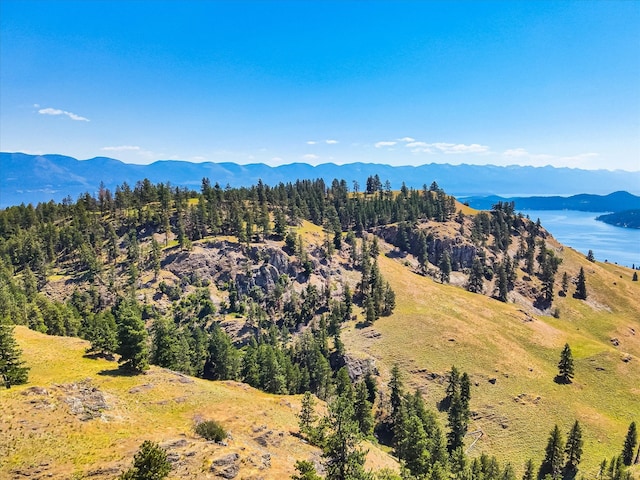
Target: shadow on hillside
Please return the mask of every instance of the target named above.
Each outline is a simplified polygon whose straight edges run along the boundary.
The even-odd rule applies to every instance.
[[[99,359],[103,359],[109,361],[116,361],[116,359],[114,355],[110,353],[109,353],[88,352],[83,355],[83,358],[86,358],[94,360]]]
[[[554,379],[554,382],[561,385],[567,385],[572,383],[571,379],[569,379],[565,377],[560,375],[556,375]]]
[[[98,371],[98,375],[102,376],[119,377],[131,377],[140,375],[140,373],[134,371],[118,368],[113,369],[109,369]]]

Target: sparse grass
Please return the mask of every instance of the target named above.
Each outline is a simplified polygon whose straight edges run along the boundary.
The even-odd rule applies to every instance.
[[[313,458],[319,451],[289,434],[297,429],[297,413],[300,407],[300,397],[270,395],[236,382],[212,382],[183,376],[167,370],[152,367],[147,374],[136,376],[121,375],[115,362],[83,357],[88,342],[75,338],[47,336],[18,326],[14,333],[22,349],[24,359],[31,368],[29,384],[0,391],[0,478],[15,478],[17,471],[39,470],[55,479],[83,478],[100,468],[115,468],[120,472],[129,467],[133,456],[144,439],[155,441],[161,445],[185,439],[189,446],[174,451],[181,455],[181,466],[173,470],[169,478],[197,478],[209,469],[211,460],[230,453],[239,453],[242,459],[241,474],[248,477],[287,478],[293,473],[295,460]],[[77,395],[72,386],[88,378],[91,386],[103,393],[109,408],[102,412],[105,417],[82,421],[72,413],[66,399]],[[214,417],[232,434],[227,447],[208,443],[193,433],[193,423]],[[387,455],[372,447],[375,463],[392,467],[395,462]],[[249,460],[261,457],[265,452],[271,455],[271,467],[265,470]],[[266,448],[255,439],[270,430]],[[107,472],[90,476],[99,480],[117,476]],[[47,394],[34,394],[30,389],[36,386],[46,388]]]
[[[372,327],[382,335],[376,338],[350,324],[342,336],[348,351],[367,353],[375,358],[385,383],[392,365],[397,362],[404,373],[407,389],[420,388],[432,409],[444,395],[444,380],[429,380],[426,374],[433,372],[444,377],[453,364],[470,374],[472,382],[472,409],[478,417],[471,422],[469,431],[480,429],[486,434],[476,445],[472,454],[487,452],[513,464],[521,474],[526,460],[541,461],[549,432],[557,422],[565,435],[576,418],[583,424],[585,443],[581,473],[595,474],[602,459],[619,453],[629,423],[640,418],[640,286],[631,280],[631,270],[613,265],[587,262],[584,256],[564,247],[557,288],[563,270],[574,276],[582,265],[586,268],[589,297],[586,303],[572,298],[573,286],[566,298],[556,297],[555,303],[562,312],[560,319],[539,315],[523,305],[507,304],[414,274],[399,261],[380,256],[378,260],[384,276],[396,292],[396,310],[392,316],[379,319]],[[567,341],[571,346],[576,364],[574,384],[558,385],[554,381],[561,349]],[[623,352],[633,356],[627,364],[621,360]],[[533,323],[526,320],[525,310],[534,317]],[[620,347],[613,346],[610,339],[619,338]]]

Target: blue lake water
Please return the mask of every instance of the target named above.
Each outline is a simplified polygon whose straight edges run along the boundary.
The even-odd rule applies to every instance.
[[[522,210],[523,215],[527,215],[534,221],[539,218],[542,225],[560,242],[586,255],[591,248],[597,260],[610,262],[631,267],[631,265],[640,266],[640,229],[633,229],[618,227],[594,220],[601,213],[566,210],[557,211],[553,210]]]

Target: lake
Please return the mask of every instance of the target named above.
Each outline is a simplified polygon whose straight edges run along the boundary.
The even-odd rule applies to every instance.
[[[542,225],[560,242],[586,255],[591,248],[597,260],[628,266],[640,266],[640,229],[632,229],[613,226],[603,222],[595,221],[596,217],[603,214],[603,212],[587,212],[568,210],[522,210],[523,215],[527,215],[534,221],[539,218]]]

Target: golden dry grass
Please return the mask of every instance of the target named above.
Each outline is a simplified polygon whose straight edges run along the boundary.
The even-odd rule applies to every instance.
[[[582,472],[595,474],[600,461],[620,452],[629,422],[640,420],[640,282],[631,282],[631,270],[613,265],[587,262],[581,254],[552,242],[563,259],[557,283],[565,270],[573,277],[582,265],[587,275],[589,297],[586,302],[572,298],[572,287],[567,297],[557,297],[555,303],[560,310],[560,319],[538,314],[530,307],[511,303],[505,304],[482,295],[472,294],[452,285],[443,285],[430,278],[414,274],[399,260],[381,256],[378,260],[383,275],[391,284],[397,296],[397,308],[392,316],[379,319],[373,327],[359,330],[352,324],[346,328],[343,337],[347,350],[372,356],[384,375],[396,363],[402,368],[408,388],[420,388],[432,409],[444,395],[444,378],[453,364],[469,374],[473,383],[471,407],[475,418],[471,423],[470,431],[481,429],[484,434],[471,453],[487,452],[513,464],[521,470],[528,457],[541,462],[549,432],[556,423],[567,433],[574,420],[579,420],[584,429],[585,443]],[[569,386],[554,383],[561,348],[567,342],[571,345],[576,365],[575,382]],[[619,346],[612,345],[613,338],[618,339]],[[621,361],[627,354],[631,361]]]
[[[16,337],[23,350],[23,358],[31,368],[29,383],[0,392],[0,478],[13,478],[24,472],[49,478],[81,478],[91,472],[96,479],[112,478],[128,467],[140,444],[147,439],[158,442],[179,458],[170,478],[214,478],[209,471],[212,460],[231,453],[240,454],[240,477],[287,478],[293,473],[296,459],[319,459],[319,451],[291,434],[297,432],[297,413],[300,407],[300,397],[270,395],[236,382],[213,382],[187,377],[153,366],[144,376],[122,376],[116,371],[117,363],[99,359],[92,359],[82,356],[88,344],[81,339],[47,336],[16,326]],[[103,394],[109,406],[100,418],[84,421],[72,413],[69,402],[83,381]],[[209,443],[193,435],[194,422],[199,419],[217,419],[232,434],[226,446]],[[394,460],[373,446],[370,455],[369,466],[394,466]],[[263,460],[266,453],[270,456],[270,466],[266,467]],[[37,386],[47,390],[46,394],[33,388]]]

